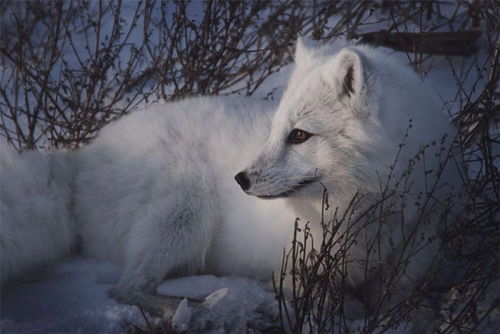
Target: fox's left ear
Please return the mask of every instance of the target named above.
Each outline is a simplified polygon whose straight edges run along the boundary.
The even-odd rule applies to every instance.
[[[295,63],[295,69],[300,71],[303,70],[308,70],[312,64],[314,60],[314,52],[307,46],[313,43],[309,39],[302,37],[298,37],[297,41],[296,41],[294,61]]]
[[[362,54],[356,50],[351,48],[343,48],[333,60],[334,64],[331,66],[333,73],[330,72],[334,80],[333,84],[336,90],[339,100],[350,106],[352,110],[362,115],[367,115],[375,110],[368,110],[369,105],[368,101],[369,97],[368,95],[367,70],[367,63]]]

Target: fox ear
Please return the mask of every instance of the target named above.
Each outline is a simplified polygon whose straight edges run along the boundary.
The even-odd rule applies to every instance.
[[[343,48],[334,59],[335,63],[333,67],[334,86],[337,87],[337,92],[339,100],[350,106],[352,110],[356,112],[360,115],[366,115],[375,112],[374,110],[369,110],[368,105],[373,109],[373,105],[369,103],[367,80],[367,63],[362,54],[356,50],[349,48]]]
[[[339,94],[345,96],[343,97],[352,98],[362,95],[364,93],[365,87],[364,62],[361,55],[355,50],[349,48],[345,48],[340,51],[335,59],[336,61],[336,67],[335,80],[336,87],[340,87]]]
[[[307,68],[312,64],[313,60],[313,51],[308,48],[303,37],[298,37],[296,44],[294,60],[295,60],[295,67],[300,69],[305,68]]]

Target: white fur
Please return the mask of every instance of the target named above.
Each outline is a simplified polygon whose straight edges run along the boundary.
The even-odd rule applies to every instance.
[[[393,173],[395,179],[406,169],[409,161],[423,145],[440,140],[445,133],[453,137],[454,130],[440,110],[440,104],[434,92],[425,87],[421,80],[410,68],[399,63],[388,54],[368,47],[346,47],[334,55],[327,49],[308,49],[299,39],[296,52],[296,67],[273,121],[269,138],[259,154],[244,171],[250,183],[248,194],[263,198],[287,197],[294,207],[298,216],[306,221],[311,219],[313,234],[318,238],[321,234],[320,222],[322,211],[323,186],[329,191],[330,214],[338,207],[340,214],[346,210],[355,194],[359,191],[374,199],[378,199],[390,173],[390,169],[399,154]],[[391,224],[381,229],[374,223],[365,230],[362,238],[373,239],[381,230],[380,243],[380,253],[375,256],[373,263],[390,263],[391,259],[398,258],[397,252],[408,237],[405,233],[392,233],[388,231],[410,231],[413,224],[402,228],[397,218]],[[349,262],[347,279],[352,286],[377,289],[375,281],[370,283],[360,262],[367,258],[367,243],[359,240],[348,251]],[[401,281],[403,285],[410,285],[417,281],[426,269],[432,257],[430,252],[438,246],[434,245],[418,255],[407,269],[406,275]],[[418,163],[410,181],[414,184],[410,195],[415,199],[419,191],[425,191],[424,168],[422,163]],[[307,141],[299,144],[289,143],[287,139],[293,129],[301,129],[313,134]],[[426,153],[426,169],[437,169],[436,148],[431,146]],[[424,226],[421,231],[428,237],[435,234],[435,226]],[[342,226],[339,235],[346,231],[347,226]],[[404,145],[400,152],[400,145],[404,140]]]
[[[74,244],[74,225],[70,215],[72,165],[65,154],[46,155],[35,152],[16,153],[2,142],[0,148],[0,259],[1,285],[13,279],[40,269],[62,257],[69,254]]]
[[[270,274],[280,259],[282,249],[293,226],[294,216],[281,199],[270,203],[249,197],[242,192],[232,177],[258,152],[268,135],[273,104],[259,100],[243,98],[193,98],[181,102],[151,105],[144,110],[135,112],[105,127],[91,144],[77,152],[65,155],[77,168],[72,196],[58,173],[48,167],[56,159],[36,153],[16,155],[9,151],[2,151],[2,280],[20,274],[42,260],[54,260],[67,253],[76,237],[80,238],[83,251],[91,256],[121,264],[125,270],[111,293],[116,299],[129,303],[139,303],[150,310],[157,310],[163,300],[153,296],[156,286],[166,276],[201,273],[249,275],[259,277]],[[70,195],[73,201],[73,219],[69,219]]]

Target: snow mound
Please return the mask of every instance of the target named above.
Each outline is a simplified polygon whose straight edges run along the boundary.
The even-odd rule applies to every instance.
[[[178,307],[172,323],[174,328],[192,333],[245,333],[250,327],[260,332],[274,327],[278,319],[278,308],[274,293],[264,285],[251,279],[235,277],[217,277],[209,275],[173,279],[165,282],[158,287],[157,291],[162,294],[179,297],[185,297],[201,301],[198,306],[189,306],[186,299]]]
[[[109,263],[82,257],[77,257],[57,266],[37,282],[18,284],[2,288],[0,322],[0,332],[9,334],[26,333],[52,334],[57,333],[125,333],[131,324],[145,327],[145,321],[137,307],[117,303],[107,295],[107,291],[118,277],[120,272],[119,268]],[[158,287],[158,292],[166,295],[186,298],[179,305],[172,320],[172,327],[179,332],[200,333],[245,333],[249,326],[260,331],[274,326],[278,318],[277,307],[273,292],[262,284],[251,279],[231,277],[220,277],[207,275],[179,278],[166,281]],[[188,299],[200,301],[196,305],[188,303]],[[150,319],[153,324],[161,323],[161,319]]]
[[[188,329],[189,321],[190,323],[192,313],[190,307],[189,309],[188,303],[186,298],[184,298],[179,305],[172,319],[172,327],[176,330],[181,332],[186,330]]]

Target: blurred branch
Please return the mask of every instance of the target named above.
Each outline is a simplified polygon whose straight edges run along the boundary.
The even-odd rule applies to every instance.
[[[360,38],[360,42],[391,48],[395,50],[420,53],[455,56],[468,56],[478,51],[477,42],[482,33],[481,31],[469,31],[413,33],[405,32],[390,32],[386,30],[366,33],[352,36],[355,38]]]

